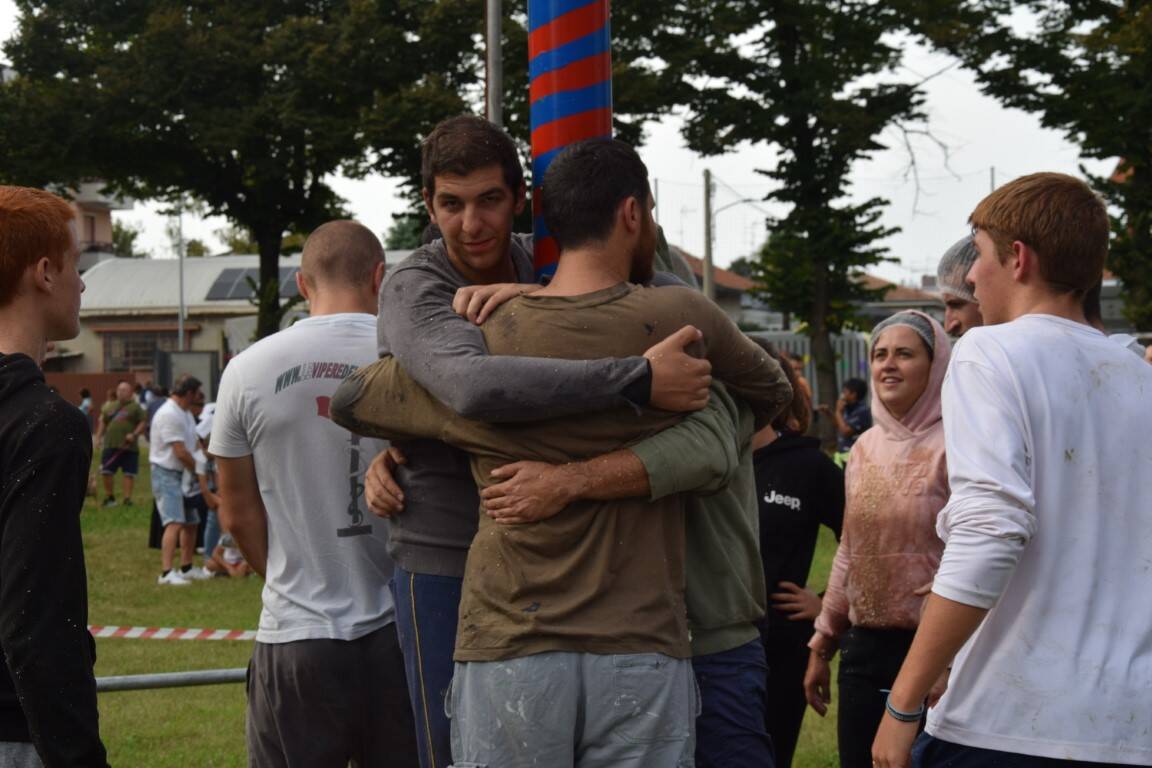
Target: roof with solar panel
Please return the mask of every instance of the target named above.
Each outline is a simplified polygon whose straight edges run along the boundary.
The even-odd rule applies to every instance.
[[[179,262],[175,259],[130,259],[116,258],[99,262],[83,274],[86,289],[82,296],[81,316],[175,314],[178,308]],[[184,259],[185,302],[188,315],[235,315],[255,312],[253,285],[258,282],[259,258],[253,254]],[[281,299],[298,295],[294,277],[300,266],[300,254],[282,257],[279,266]],[[390,267],[398,264],[410,255],[411,251],[389,251],[386,258]]]

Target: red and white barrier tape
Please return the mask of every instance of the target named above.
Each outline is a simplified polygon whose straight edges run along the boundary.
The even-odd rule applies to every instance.
[[[95,638],[151,639],[170,640],[255,640],[256,630],[238,630],[182,628],[131,627],[113,626],[89,625],[88,629]]]

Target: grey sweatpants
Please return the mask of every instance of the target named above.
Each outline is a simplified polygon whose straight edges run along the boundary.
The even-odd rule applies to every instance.
[[[554,768],[690,768],[694,765],[695,719],[699,712],[699,698],[690,660],[675,659],[661,654],[602,655],[552,652],[503,661],[457,663],[445,710],[451,719],[454,768],[517,768],[535,766]]]

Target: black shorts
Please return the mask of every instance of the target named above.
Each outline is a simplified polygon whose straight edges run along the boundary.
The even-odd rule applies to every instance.
[[[416,733],[408,693],[403,660],[394,623],[352,641],[321,639],[274,644],[256,643],[248,673],[247,744],[251,766],[345,766],[350,762],[363,768],[418,768]]]
[[[101,475],[114,475],[117,470],[122,470],[124,475],[128,477],[135,477],[138,473],[139,452],[135,451],[119,449],[103,449],[101,456]]]

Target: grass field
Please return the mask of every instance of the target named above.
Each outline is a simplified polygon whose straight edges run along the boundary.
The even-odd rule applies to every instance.
[[[99,625],[255,629],[260,609],[261,579],[215,579],[181,587],[158,586],[159,551],[146,548],[151,500],[147,464],[143,457],[133,507],[100,508],[97,500],[88,499],[82,519],[89,580],[90,623]],[[217,768],[247,765],[244,744],[244,686],[233,684],[166,690],[106,693],[100,695],[101,730],[113,766],[160,768]],[[98,639],[96,676],[245,667],[251,652],[250,642],[225,641],[133,640]],[[805,768],[837,766],[833,709],[826,720],[808,712],[794,765]],[[822,589],[834,550],[834,540],[823,530],[813,569],[813,586]]]

